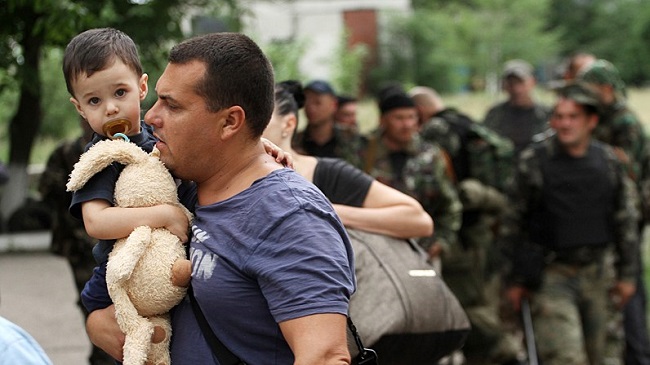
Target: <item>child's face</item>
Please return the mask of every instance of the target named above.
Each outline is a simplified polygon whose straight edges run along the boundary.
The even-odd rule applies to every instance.
[[[148,89],[147,84],[148,76],[144,74],[140,76],[136,74],[120,60],[116,59],[112,65],[103,70],[94,73],[89,77],[85,73],[78,75],[72,84],[75,96],[69,99],[75,106],[78,112],[89,124],[96,133],[103,135],[102,126],[108,122],[117,119],[127,119],[131,124],[131,128],[124,134],[133,135],[140,132],[140,102],[146,97]]]

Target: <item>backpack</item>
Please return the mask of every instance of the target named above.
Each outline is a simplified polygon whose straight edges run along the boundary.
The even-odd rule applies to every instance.
[[[437,142],[450,154],[452,163],[459,182],[470,177],[476,179],[486,185],[494,187],[503,192],[512,180],[515,160],[514,146],[512,142],[495,131],[475,121],[454,109],[446,109],[429,120],[422,128],[421,134],[424,140]]]

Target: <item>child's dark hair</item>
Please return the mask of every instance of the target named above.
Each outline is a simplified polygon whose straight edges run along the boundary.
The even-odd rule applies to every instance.
[[[305,102],[305,97],[303,87],[299,81],[291,80],[286,80],[276,84],[274,96],[275,100],[275,106],[279,114],[283,116],[293,113],[297,116],[299,109],[303,107]]]
[[[98,71],[103,70],[109,66],[117,59],[121,60],[125,64],[139,76],[143,75],[143,71],[135,42],[126,34],[118,30],[111,28],[99,28],[87,30],[74,37],[69,43],[66,48],[63,61],[63,71],[68,92],[74,96],[72,83],[77,77],[83,73],[89,76]]]

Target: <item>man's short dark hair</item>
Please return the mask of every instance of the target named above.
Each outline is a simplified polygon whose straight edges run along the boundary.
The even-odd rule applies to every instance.
[[[183,64],[193,61],[203,62],[206,66],[206,72],[203,78],[197,85],[197,93],[204,98],[210,111],[216,111],[236,105],[240,106],[245,110],[247,123],[254,137],[261,136],[271,117],[274,106],[274,82],[272,66],[257,44],[244,34],[224,32],[203,35],[191,38],[173,47],[169,56],[169,63]]]
[[[96,72],[101,71],[112,65],[115,60],[119,59],[132,70],[139,77],[143,74],[143,70],[138,53],[137,47],[134,41],[126,34],[116,29],[110,28],[97,28],[85,31],[74,37],[68,44],[65,51],[63,61],[63,71],[68,92],[74,96],[72,84],[77,77],[83,73],[90,76]]]

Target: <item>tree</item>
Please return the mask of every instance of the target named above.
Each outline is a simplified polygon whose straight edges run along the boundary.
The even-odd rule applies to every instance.
[[[443,92],[459,91],[466,87],[472,79],[492,80],[492,85],[504,61],[513,58],[523,58],[534,64],[555,56],[557,44],[557,32],[545,29],[549,0],[467,0],[461,1],[437,0],[435,1],[414,1],[415,14],[401,19],[394,19],[384,49],[395,50],[384,54],[383,74],[401,75],[403,82],[430,85]]]
[[[139,46],[145,69],[154,68],[164,62],[169,42],[181,39],[180,21],[187,9],[207,6],[205,14],[224,8],[237,9],[236,0],[223,0],[216,3],[208,0],[108,0],[104,1],[86,0],[0,0],[0,92],[14,87],[17,91],[17,107],[9,122],[9,170],[11,177],[0,205],[0,211],[4,220],[24,202],[27,191],[27,176],[26,169],[34,142],[42,122],[42,80],[39,72],[46,48],[63,48],[74,35],[88,28],[110,26],[123,30],[132,37]]]
[[[577,51],[585,51],[594,53],[597,57],[607,59],[617,66],[624,80],[629,83],[639,85],[645,82],[650,76],[650,66],[646,61],[650,55],[650,51],[647,46],[650,39],[650,2],[642,0],[551,0],[550,13],[547,19],[547,28],[560,33],[561,45],[560,51],[562,55],[568,55]]]

